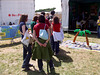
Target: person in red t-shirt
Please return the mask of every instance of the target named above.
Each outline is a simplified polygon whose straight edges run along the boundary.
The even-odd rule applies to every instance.
[[[43,64],[42,59],[46,59],[48,61],[50,68],[50,70],[53,70],[54,68],[53,61],[51,60],[53,53],[53,52],[50,45],[49,41],[50,39],[50,35],[49,28],[47,24],[45,24],[45,17],[42,15],[40,15],[39,18],[39,23],[36,24],[33,29],[33,35],[35,42],[34,49],[33,47],[32,59],[38,59],[38,62],[39,72],[43,71]],[[40,29],[44,29],[44,26],[46,25],[45,29],[48,33],[49,37],[48,35],[48,40],[44,40],[39,37],[39,33]]]
[[[50,35],[51,34],[51,25],[48,19],[45,18],[45,23],[49,26]],[[44,17],[45,17],[45,12],[41,12],[42,15],[44,15]],[[51,36],[51,35],[50,36]]]
[[[51,28],[51,33],[53,33],[53,31],[58,32],[60,32],[61,24],[60,22],[59,24],[59,18],[56,16],[55,16],[52,23]],[[50,38],[50,41],[52,49],[55,53],[56,54],[60,53],[59,52],[59,41],[54,41],[53,34],[52,35]]]

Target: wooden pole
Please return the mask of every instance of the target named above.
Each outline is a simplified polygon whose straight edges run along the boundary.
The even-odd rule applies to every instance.
[[[89,46],[89,43],[88,38],[86,33],[85,31],[86,38],[87,46]]]
[[[80,31],[78,32],[77,33],[74,38],[73,41],[75,43],[77,37]]]

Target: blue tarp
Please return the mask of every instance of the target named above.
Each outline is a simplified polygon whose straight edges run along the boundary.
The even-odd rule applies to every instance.
[[[13,25],[11,26],[0,26],[0,40],[12,39],[20,37],[19,29],[19,25]]]

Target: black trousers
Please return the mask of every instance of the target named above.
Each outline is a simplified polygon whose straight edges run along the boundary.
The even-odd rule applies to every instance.
[[[43,68],[43,64],[42,59],[38,59],[38,66],[39,70],[42,70]],[[54,67],[52,59],[51,61],[50,59],[49,64],[50,68]]]

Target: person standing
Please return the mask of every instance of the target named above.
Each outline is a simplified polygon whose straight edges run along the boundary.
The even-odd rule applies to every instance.
[[[81,28],[81,24],[80,19],[77,19],[76,24],[76,28],[79,29]]]
[[[50,19],[49,13],[47,13],[46,19],[50,20],[48,19]]]
[[[98,38],[100,38],[100,12],[98,17],[99,19],[97,20],[98,30],[97,28]]]
[[[51,24],[50,24],[48,19],[45,19],[45,23],[49,26],[49,30],[51,26]],[[41,12],[41,13],[45,18],[45,12]]]
[[[45,24],[45,17],[42,15],[40,15],[39,18],[39,23],[36,24],[33,29],[33,34],[35,41],[35,43],[34,48],[32,52],[33,52],[32,55],[32,59],[35,60],[33,59],[38,59],[38,64],[39,72],[42,72],[43,70],[43,64],[42,60],[45,59],[46,59],[48,64],[49,64],[50,68],[50,70],[54,69],[54,67],[52,59],[53,52],[50,45],[49,41],[50,39],[50,35],[49,28],[47,24]],[[48,33],[48,39],[46,40],[42,40],[44,39],[39,38],[39,33],[40,29],[44,29],[45,26],[45,29]]]
[[[33,34],[33,30],[35,24],[36,25],[38,20],[38,16],[34,16],[33,20],[31,22],[31,34]],[[35,40],[33,40],[32,37],[30,41],[32,46],[31,48],[33,49],[34,43]]]
[[[55,11],[53,11],[55,10],[51,11],[51,15],[49,19],[53,19],[53,18],[55,15]]]
[[[12,25],[11,21],[10,23],[9,21],[9,25]]]
[[[36,25],[37,24],[38,16],[34,16],[33,20],[31,22],[31,31],[33,34],[33,29],[34,25]]]
[[[22,68],[25,68],[25,70],[29,70],[29,67],[32,66],[34,65],[29,64],[30,59],[32,54],[31,50],[31,46],[30,43],[28,47],[26,47],[23,43],[23,63]],[[28,19],[28,15],[24,14],[22,15],[21,16],[19,22],[19,29],[23,40],[23,38],[25,33],[28,29],[26,25],[26,23]]]
[[[51,27],[51,31],[52,35],[50,38],[50,41],[52,49],[55,53],[55,55],[59,53],[59,41],[54,41],[53,32],[53,31],[56,32],[60,32],[61,24],[60,22],[59,24],[59,18],[56,16],[55,16],[52,23]],[[58,37],[60,37],[59,35]]]

